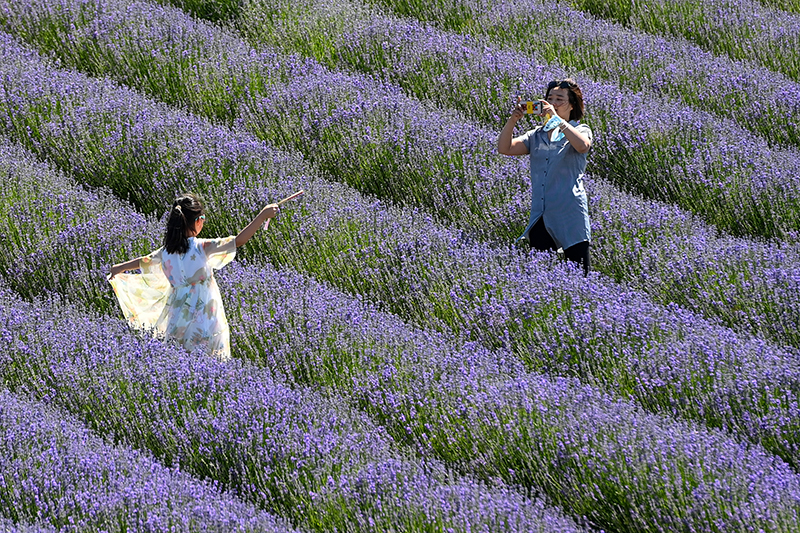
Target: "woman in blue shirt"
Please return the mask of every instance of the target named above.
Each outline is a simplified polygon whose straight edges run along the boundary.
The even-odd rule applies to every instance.
[[[513,131],[517,123],[524,115],[525,107],[518,102],[498,138],[498,150],[501,154],[517,156],[530,154],[531,194],[531,209],[529,223],[521,238],[526,238],[531,248],[539,250],[555,250],[562,248],[567,259],[579,263],[587,275],[590,267],[589,247],[591,236],[587,197],[583,184],[587,155],[592,143],[592,130],[580,122],[584,114],[583,95],[575,80],[568,79],[549,83],[545,98],[541,101],[541,116],[551,116],[547,123],[514,138]]]

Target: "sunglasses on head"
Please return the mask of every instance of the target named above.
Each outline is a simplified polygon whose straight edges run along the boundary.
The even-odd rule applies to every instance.
[[[206,219],[206,215],[202,214],[204,215],[201,215],[195,219],[195,221],[200,220],[204,220]]]
[[[577,85],[575,83],[565,80],[556,80],[550,82],[547,87],[548,91],[555,88],[566,89],[573,88]]]

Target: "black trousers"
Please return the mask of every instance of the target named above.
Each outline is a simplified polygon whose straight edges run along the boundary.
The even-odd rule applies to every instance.
[[[555,251],[558,249],[555,242],[550,235],[545,226],[541,216],[528,233],[528,239],[531,248],[541,251],[546,251],[550,250]],[[577,263],[583,267],[584,275],[587,276],[590,268],[590,256],[589,251],[590,245],[589,241],[584,241],[568,248],[563,251],[566,259]]]

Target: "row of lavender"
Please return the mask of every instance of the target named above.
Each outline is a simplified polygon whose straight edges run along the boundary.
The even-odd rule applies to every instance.
[[[368,296],[411,320],[431,327],[452,328],[489,346],[507,347],[533,367],[576,376],[638,400],[646,407],[724,427],[762,444],[791,462],[797,463],[797,355],[754,339],[740,337],[679,309],[658,307],[636,292],[625,290],[598,277],[568,276],[546,256],[527,256],[509,249],[468,242],[459,232],[442,228],[421,212],[387,208],[352,191],[304,173],[302,161],[264,146],[246,134],[232,132],[148,101],[127,89],[47,67],[19,47],[11,53],[17,66],[3,75],[8,89],[11,81],[35,83],[36,91],[6,94],[5,104],[16,102],[6,116],[25,126],[17,130],[39,151],[86,181],[105,176],[117,192],[148,190],[148,210],[161,210],[175,192],[189,187],[208,195],[211,211],[223,216],[208,219],[208,232],[233,233],[263,203],[304,186],[309,191],[306,199],[271,232],[269,242],[257,246],[275,262],[304,270],[343,289]],[[19,258],[14,277],[21,291],[25,286],[63,286],[70,276],[60,271],[44,272],[38,266],[51,260],[44,247],[30,258]],[[79,232],[68,245],[84,251]],[[50,93],[53,100],[32,98]],[[4,50],[17,45],[6,39]],[[95,258],[95,250],[83,252]]]
[[[797,149],[768,149],[764,138],[735,125],[730,119],[710,114],[704,105],[689,107],[648,89],[642,93],[585,78],[589,71],[583,71],[581,82],[587,95],[588,119],[598,133],[589,169],[626,189],[651,197],[675,203],[702,215],[721,228],[740,234],[745,233],[796,239],[791,225],[798,213],[790,186],[777,183],[795,174],[799,159]],[[496,130],[504,119],[516,93],[530,99],[542,95],[545,80],[563,78],[570,67],[555,59],[543,68],[527,47],[524,53],[507,52],[476,39],[442,32],[411,21],[382,16],[366,9],[357,2],[340,1],[333,5],[311,0],[306,2],[258,4],[243,13],[236,26],[255,44],[283,47],[309,54],[328,65],[366,71],[447,108],[457,108],[474,115]],[[448,143],[429,133],[430,141],[447,147]],[[771,135],[783,130],[770,121]],[[360,140],[355,136],[347,140],[358,146]],[[359,98],[369,100],[369,91],[364,91]],[[479,145],[478,150],[490,150],[492,146]],[[774,101],[764,108],[775,108]]]
[[[616,83],[622,90],[655,92],[670,97],[672,109],[688,106],[713,111],[723,117],[730,117],[744,128],[760,133],[772,144],[800,144],[800,84],[753,62],[735,61],[725,56],[717,56],[685,41],[655,36],[595,17],[561,4],[557,10],[544,0],[454,0],[432,3],[419,0],[369,0],[397,13],[433,22],[445,28],[472,35],[489,37],[494,43],[535,54],[545,63],[557,62],[575,72]]]
[[[800,13],[800,1],[796,0],[763,0],[763,4],[767,6],[793,13]]]
[[[169,463],[177,463],[199,475],[207,476],[264,506],[277,507],[296,519],[303,517],[317,530],[338,525],[348,531],[360,524],[366,528],[405,524],[413,530],[448,526],[483,531],[578,531],[578,527],[542,505],[505,490],[487,491],[480,483],[442,484],[435,464],[418,464],[428,475],[417,475],[398,458],[392,458],[386,441],[349,418],[346,408],[334,413],[332,404],[295,385],[293,393],[269,376],[276,372],[291,375],[284,366],[267,373],[250,365],[225,364],[150,342],[137,341],[119,320],[101,318],[68,304],[24,304],[4,291],[2,300],[6,310],[3,337],[11,345],[2,378],[16,388],[46,398],[82,416],[101,432],[149,450]],[[24,283],[26,258],[35,257],[46,277],[66,280],[60,287],[71,299],[95,306],[113,298],[103,275],[110,261],[136,241],[157,241],[156,221],[133,212],[126,204],[100,191],[90,193],[13,146],[3,146],[0,170],[3,185],[0,217],[14,235],[1,268],[31,299],[50,294],[45,285]],[[256,343],[273,341],[268,353],[273,357],[311,362],[328,343],[314,344],[307,336],[308,325],[321,321],[324,328],[332,326],[325,312],[330,303],[349,306],[351,314],[364,305],[345,299],[295,275],[288,280],[271,269],[243,269],[233,264],[235,281],[224,282],[238,352],[242,356]],[[295,326],[275,336],[276,314]],[[400,345],[412,343],[398,326]],[[304,339],[307,353],[297,352],[297,339]],[[251,305],[261,316],[243,317]],[[58,202],[41,203],[44,194],[51,194]],[[308,295],[301,306],[295,301],[299,293]],[[363,459],[372,455],[373,464],[365,466]],[[338,517],[336,506],[351,519]],[[344,398],[341,406],[358,400]],[[265,353],[252,353],[261,362]],[[332,510],[331,498],[339,498]],[[258,330],[245,333],[245,326]],[[103,404],[103,414],[94,411]]]
[[[199,17],[220,22],[229,21],[240,15],[245,9],[248,4],[237,0],[169,0],[169,2]],[[586,3],[590,0],[572,0],[573,4],[589,10],[603,17],[618,18],[622,21],[627,21],[634,10],[641,6],[632,0],[622,0],[614,5],[610,3]],[[770,21],[774,20],[769,13],[770,9],[785,11],[787,16],[793,13],[800,13],[800,2],[796,0],[763,0],[759,3],[745,4],[741,1],[732,6],[733,11],[737,12],[737,8],[745,5],[755,12],[753,19]],[[722,0],[713,5],[719,6],[719,10],[726,13],[731,6]],[[685,9],[696,8],[703,8],[700,6],[693,6],[687,5]],[[655,9],[670,7],[659,4]],[[767,9],[763,9],[766,13],[762,14],[762,6]],[[772,31],[780,32],[779,28]],[[592,10],[594,5],[599,6]],[[758,32],[758,27],[753,32]],[[710,4],[707,0],[704,4]]]
[[[304,528],[315,531],[442,530],[576,532],[581,529],[555,511],[502,487],[489,488],[473,479],[456,476],[434,460],[404,458],[384,431],[346,407],[346,403],[273,380],[269,372],[238,362],[222,363],[157,342],[137,339],[122,321],[86,313],[76,306],[47,301],[25,302],[4,291],[2,295],[2,334],[12,344],[4,353],[4,381],[11,387],[73,413],[100,434],[155,455],[161,461],[237,493],[240,498],[289,518]],[[38,471],[33,464],[29,491],[56,492],[41,476],[48,476],[43,463]],[[40,508],[36,518],[57,521],[64,515],[57,509]],[[789,515],[779,501],[768,513],[784,523]],[[196,482],[184,475],[174,483],[187,493]],[[94,501],[97,514],[113,511],[113,502]],[[168,490],[164,479],[150,479],[154,492]],[[767,482],[795,483],[778,469],[778,477]],[[131,477],[138,484],[148,481],[136,471]],[[189,513],[202,517],[203,508],[188,508]],[[77,454],[83,447],[80,440],[75,446]]]
[[[157,533],[166,531],[243,532],[289,532],[290,528],[276,519],[221,492],[212,485],[200,482],[179,471],[167,468],[145,455],[121,446],[113,446],[93,434],[72,417],[38,402],[27,401],[6,391],[0,391],[0,511],[2,532],[14,531],[17,523],[28,523],[33,531],[132,531]],[[0,329],[4,343],[14,342],[12,323],[31,319],[23,316],[31,310],[10,295],[6,289],[0,288],[3,309],[0,313]],[[15,347],[3,354],[4,377],[10,373],[5,365],[13,364],[9,352],[23,348]]]
[[[671,1],[659,0],[642,3],[631,0],[569,0],[573,6],[604,18],[610,18],[628,26],[632,26],[651,33],[683,37],[716,54],[725,54],[732,58],[756,61],[774,71],[779,72],[796,81],[800,80],[800,15],[767,6],[756,0],[704,0],[700,2],[692,0]]]
[[[3,337],[7,347],[1,367],[4,382],[18,391],[41,398],[73,413],[101,434],[148,451],[167,464],[211,480],[259,506],[274,510],[312,530],[359,530],[404,525],[412,529],[445,528],[484,530],[579,531],[577,526],[540,502],[527,499],[507,489],[491,489],[468,478],[457,479],[433,460],[405,460],[382,430],[346,407],[349,401],[328,400],[301,386],[288,386],[269,371],[236,362],[224,364],[197,353],[190,355],[154,340],[144,341],[131,334],[122,321],[86,312],[83,305],[103,308],[114,298],[104,277],[109,265],[122,254],[135,255],[135,248],[154,248],[162,225],[133,211],[126,203],[101,190],[91,192],[50,169],[16,146],[3,145],[0,166],[3,186],[0,217],[7,224],[9,250],[0,269],[8,277],[3,286],[13,285],[30,299],[45,297],[51,300],[25,304],[6,289],[2,291]],[[252,289],[273,271],[256,270],[243,283]],[[242,339],[242,346],[266,338],[263,331]],[[232,316],[243,295],[226,293],[226,301],[234,302]],[[54,286],[74,303],[59,303]],[[31,265],[36,264],[37,282],[31,282]],[[314,317],[299,315],[296,322],[304,324]]]
[[[471,123],[424,110],[420,103],[398,95],[399,89],[356,77],[333,75],[313,63],[284,68],[297,74],[290,82],[279,76],[283,98],[269,106],[259,102],[261,114],[240,116],[234,98],[250,102],[267,92],[271,74],[261,66],[287,60],[287,56],[252,54],[244,43],[216,28],[194,22],[179,12],[139,3],[70,4],[62,10],[41,5],[17,14],[18,30],[46,50],[56,48],[67,65],[77,64],[97,74],[111,73],[169,101],[187,104],[198,111],[256,131],[263,137],[301,147],[325,169],[363,189],[401,200],[413,196],[448,220],[493,238],[514,238],[525,222],[528,192],[523,161],[513,162],[490,154],[495,133]],[[589,184],[593,203],[596,265],[603,272],[650,293],[658,301],[686,306],[733,327],[744,327],[779,342],[797,345],[800,314],[795,273],[800,262],[795,248],[726,237],[679,210],[625,194],[601,180]],[[469,107],[469,102],[447,101],[448,97],[468,92],[469,83],[483,78],[491,88],[510,78],[521,57],[497,52],[487,53],[468,40],[384,17],[368,22],[356,5],[343,2],[327,5],[303,4],[280,19],[289,20],[304,12],[303,23],[276,31],[277,41],[288,41],[294,27],[307,26],[320,30],[309,35],[335,36],[335,25],[350,25],[335,48],[351,65],[363,62],[385,41],[383,61],[375,61],[371,69],[444,104]],[[112,165],[104,174],[89,169],[90,181],[101,183],[110,176],[141,172],[145,185],[151,170],[142,166],[140,154],[107,161]],[[138,204],[152,210],[152,189],[130,190],[131,179],[124,178],[115,185],[122,195],[133,194]],[[12,126],[24,134],[29,125],[21,120],[27,113],[15,107]],[[421,64],[432,66],[434,61],[439,75],[433,84],[429,73],[420,73]],[[556,72],[532,68],[525,79],[532,79]],[[497,113],[502,105],[499,92],[487,109]],[[629,137],[625,128],[601,136]],[[446,54],[450,49],[460,49],[461,62]],[[251,14],[252,28],[268,27]],[[298,121],[297,128],[287,130],[288,115]],[[112,138],[98,141],[98,150],[105,151]],[[70,146],[63,157],[67,166],[74,155]],[[419,125],[411,132],[406,129],[412,119]],[[727,207],[727,216],[734,217],[740,212]],[[10,6],[5,13],[7,24],[12,20]],[[746,153],[728,145],[727,152]],[[631,153],[642,153],[642,149],[630,146]],[[263,123],[270,116],[273,128]],[[800,158],[786,155],[798,165]],[[767,152],[756,155],[770,160]],[[796,180],[783,180],[790,187]],[[628,160],[616,154],[613,160]]]
[[[231,123],[239,118],[263,139],[302,150],[315,164],[359,189],[402,202],[414,201],[447,219],[502,238],[516,237],[523,224],[528,192],[523,161],[513,162],[493,152],[498,118],[506,114],[514,93],[521,85],[532,94],[543,79],[563,76],[563,69],[533,66],[529,57],[485,48],[471,39],[445,34],[412,23],[363,15],[357,32],[339,43],[354,59],[384,73],[395,72],[393,80],[447,106],[481,111],[485,119],[494,118],[491,130],[404,96],[400,87],[365,76],[332,73],[317,63],[275,53],[253,55],[249,46],[227,32],[199,24],[173,12],[159,12],[152,5],[124,0],[52,3],[20,0],[0,10],[5,28],[58,55],[67,65],[110,76],[161,98]],[[797,150],[768,149],[763,139],[705,112],[674,105],[673,101],[631,93],[609,85],[586,82],[593,122],[598,132],[591,168],[625,188],[679,204],[733,233],[783,237],[794,242],[800,229],[800,189],[793,178],[800,170]],[[347,1],[333,7],[312,1],[271,14],[263,8],[241,17],[241,26],[255,35],[278,19],[302,17],[300,24],[274,36],[272,41],[299,43],[311,37],[311,46],[321,49],[336,36],[326,28],[294,38],[287,36],[311,18],[306,13],[339,12],[327,26],[351,25],[352,13],[365,10]]]
[[[782,10],[793,13],[800,13],[800,2],[797,0],[763,0],[762,4],[769,7]]]
[[[417,23],[381,15],[357,2],[317,2],[313,0],[250,5],[241,15],[236,27],[255,44],[267,44],[311,56],[330,67],[365,71],[404,88],[417,96],[476,116],[489,124],[495,124],[509,98],[515,75],[524,80],[559,78],[563,73],[534,65],[523,54],[499,52],[472,39],[448,34]],[[597,268],[619,280],[625,280],[665,301],[673,301],[712,316],[721,316],[727,325],[742,327],[742,317],[757,308],[775,310],[795,299],[794,290],[775,289],[794,277],[796,252],[793,246],[767,245],[722,236],[681,211],[652,202],[643,202],[599,180],[589,184],[593,211],[602,218],[594,225]],[[636,125],[620,124],[619,113],[635,101],[634,95],[621,96],[603,84],[584,84],[590,110],[600,108],[593,118],[603,120],[595,150],[605,150],[595,170],[605,176],[613,163],[621,175],[642,171],[625,166],[653,146],[631,144],[631,130],[644,125],[659,130],[655,137],[679,139],[665,146],[670,154],[643,172],[651,181],[641,184],[644,190],[662,181],[667,158],[677,159],[674,147],[687,132],[665,126],[675,110],[652,101],[648,107],[638,105],[651,120]],[[730,128],[712,116],[697,112],[694,117],[699,128],[716,128],[743,142],[738,149],[720,142],[708,152],[747,154],[749,166],[756,160],[773,161],[774,154],[757,147],[762,141]],[[773,336],[769,330],[784,332],[783,324],[793,329],[798,321],[783,311],[780,318],[746,320],[758,333]],[[800,162],[797,152],[791,152],[776,165],[787,169]],[[742,213],[725,204],[725,211],[738,218]],[[774,284],[770,290],[759,283],[768,279]],[[746,272],[753,264],[762,265],[755,271]],[[781,333],[778,338],[785,343],[788,338]],[[736,173],[727,162],[727,172]]]
[[[527,372],[510,353],[491,351],[435,333],[415,330],[371,306],[293,273],[235,263],[220,272],[238,357],[256,359],[269,372],[235,361],[223,364],[132,336],[119,320],[94,315],[73,304],[46,302],[24,303],[2,290],[2,336],[8,345],[2,378],[12,386],[75,412],[103,434],[149,449],[163,460],[211,478],[266,507],[276,506],[293,518],[321,512],[336,493],[345,513],[395,525],[416,509],[429,519],[406,525],[424,530],[434,519],[475,530],[576,531],[576,526],[553,511],[504,489],[486,490],[479,484],[442,484],[436,475],[423,476],[400,461],[386,459],[371,470],[363,466],[364,456],[386,457],[388,445],[367,428],[302,388],[307,382],[335,390],[339,405],[360,404],[398,440],[409,445],[435,473],[435,456],[469,473],[543,490],[571,513],[616,531],[673,531],[689,527],[697,531],[744,531],[757,526],[767,531],[792,531],[800,519],[800,476],[759,447],[741,443],[722,433],[642,412],[640,408],[570,379],[552,379]],[[0,268],[17,279],[19,260],[50,248],[43,269],[51,276],[72,273],[64,290],[74,299],[93,306],[106,285],[102,274],[117,251],[107,244],[141,239],[142,217],[112,198],[87,192],[13,147],[4,147],[0,174],[4,179],[1,220],[16,232],[13,253]],[[288,509],[274,493],[297,490]],[[277,373],[294,381],[293,392],[269,376]],[[31,296],[48,293],[39,286],[18,283]],[[36,232],[28,231],[35,218],[53,221]],[[442,507],[462,509],[454,518],[433,504],[443,498]],[[40,202],[44,190],[58,197],[58,204]],[[312,502],[302,500],[303,489],[316,491]],[[380,494],[377,516],[366,511]],[[298,448],[303,429],[312,431]],[[333,476],[324,487],[313,486]],[[80,235],[85,246],[74,246]]]
[[[18,522],[10,519],[0,518],[0,527],[4,532],[11,533],[54,533],[58,530],[48,523],[38,522],[33,522],[28,521]]]

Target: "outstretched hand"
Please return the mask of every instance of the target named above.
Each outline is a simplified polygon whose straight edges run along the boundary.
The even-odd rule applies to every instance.
[[[279,205],[274,203],[266,206],[261,210],[268,220],[277,216],[280,210]]]
[[[516,104],[512,110],[510,118],[516,122],[523,118],[525,111],[525,104],[522,103],[521,96],[518,96]]]

